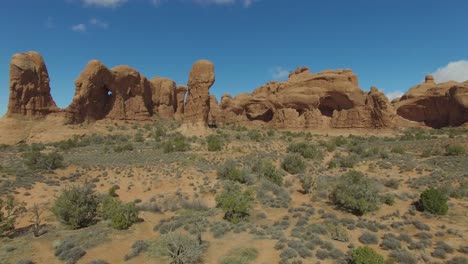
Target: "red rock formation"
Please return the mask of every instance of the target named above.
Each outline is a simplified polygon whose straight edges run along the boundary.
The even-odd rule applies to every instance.
[[[419,85],[413,87],[395,103],[395,107],[399,115],[406,119],[418,122],[421,122],[430,127],[439,128],[446,126],[458,126],[468,122],[468,87],[467,83],[458,83],[453,81],[444,83],[436,84],[433,80],[432,76],[427,76],[425,82]]]
[[[210,62],[206,60],[200,60],[194,64],[189,74],[188,87],[188,93],[185,105],[184,114],[184,122],[199,123],[207,124],[210,110],[210,102],[209,89],[213,84],[215,80],[214,65]]]
[[[165,118],[170,118],[174,117],[177,105],[176,94],[176,86],[175,82],[171,80],[166,78],[157,77],[150,80],[152,92],[152,101],[154,105],[154,110],[160,117]]]
[[[31,117],[45,116],[53,112],[58,112],[59,110],[51,96],[50,91],[48,71],[41,55],[36,52],[17,53],[12,57],[10,65],[10,91],[7,115],[9,116],[20,115]]]
[[[176,118],[179,119],[183,119],[184,114],[185,96],[187,92],[187,87],[182,85],[180,85],[176,87]]]

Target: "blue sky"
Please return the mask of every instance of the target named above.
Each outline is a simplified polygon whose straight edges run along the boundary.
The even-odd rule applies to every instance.
[[[424,75],[436,72],[436,81],[468,79],[468,21],[467,17],[468,1],[464,0],[347,0],[325,1],[303,0],[6,0],[0,3],[0,116],[5,113],[8,100],[9,86],[9,60],[14,53],[35,50],[42,54],[49,70],[53,97],[59,106],[65,107],[70,103],[74,93],[74,81],[90,59],[99,59],[109,67],[124,64],[133,67],[149,78],[160,76],[172,78],[179,84],[185,84],[192,64],[198,59],[208,59],[214,62],[216,71],[216,82],[209,92],[219,97],[225,93],[235,94],[251,91],[262,84],[275,79],[284,79],[288,71],[293,70],[298,66],[308,66],[313,72],[337,68],[351,68],[358,74],[361,88],[368,90],[373,84],[390,95],[404,91],[423,80]]]

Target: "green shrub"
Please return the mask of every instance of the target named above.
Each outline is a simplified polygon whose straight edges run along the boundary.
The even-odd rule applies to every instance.
[[[258,256],[259,254],[258,250],[254,248],[235,248],[227,253],[226,255],[221,258],[220,264],[248,264],[253,263]]]
[[[9,231],[13,230],[15,227],[16,218],[24,211],[24,204],[16,201],[13,196],[8,196],[4,198],[0,198],[0,236]]]
[[[378,190],[373,181],[359,172],[355,171],[351,171],[341,176],[331,194],[331,199],[335,204],[356,214],[361,215],[378,209],[380,198],[378,194]]]
[[[423,192],[421,193],[419,203],[422,209],[436,215],[444,215],[446,214],[448,210],[448,206],[447,202],[448,200],[444,193],[437,189],[431,187],[431,188],[427,189]]]
[[[114,147],[114,151],[118,153],[124,152],[127,151],[133,151],[134,149],[133,145],[131,144],[133,143],[125,143],[127,144],[118,145]]]
[[[258,174],[260,178],[264,178],[280,186],[282,185],[283,181],[283,177],[280,172],[276,168],[271,161],[265,160],[260,160],[253,165],[252,169],[254,173]]]
[[[36,150],[32,150],[25,153],[23,157],[25,165],[31,169],[44,170],[54,170],[63,167],[63,156],[57,152],[52,152],[47,154],[43,154],[42,152]]]
[[[248,190],[242,191],[242,186],[234,182],[230,182],[225,184],[224,189],[221,193],[217,195],[215,199],[218,207],[222,208],[225,213],[224,218],[229,221],[234,223],[238,223],[244,220],[249,214],[254,197],[252,191]]]
[[[190,150],[190,145],[187,141],[187,138],[181,134],[180,133],[176,133],[176,134],[171,135],[171,137],[161,145],[164,153],[179,152],[184,152]]]
[[[158,256],[164,256],[170,258],[170,263],[175,264],[195,264],[202,263],[203,246],[201,243],[200,239],[187,235],[179,233],[172,232],[170,233],[161,235],[158,239],[151,244],[149,249],[152,254]]]
[[[323,154],[321,150],[317,146],[303,142],[299,143],[293,143],[288,146],[287,151],[293,153],[297,153],[301,155],[303,157],[307,159],[323,159]]]
[[[349,261],[353,264],[384,264],[384,258],[372,249],[372,248],[366,246],[364,247],[359,247],[355,249],[351,252],[351,261]]]
[[[446,155],[451,156],[460,156],[464,155],[466,151],[464,147],[462,145],[458,144],[450,144],[446,146]]]
[[[308,175],[303,175],[300,179],[302,189],[303,189],[304,194],[309,194],[316,183],[316,181],[312,176]]]
[[[404,154],[405,153],[405,149],[404,148],[400,146],[395,146],[397,147],[393,147],[391,150],[392,153],[400,154]]]
[[[99,201],[93,190],[88,186],[80,187],[76,186],[66,188],[56,200],[52,210],[59,221],[67,225],[73,229],[76,229],[89,226],[94,223],[97,213],[97,209]]]
[[[104,220],[109,220],[112,227],[120,230],[127,229],[131,226],[138,221],[138,210],[136,206],[133,202],[127,203],[123,203],[117,199],[110,196],[106,196],[103,200],[101,207],[101,213]]]
[[[226,180],[234,181],[242,183],[247,183],[248,173],[245,169],[237,167],[237,162],[233,160],[227,160],[224,164],[219,167],[217,171],[217,175],[219,179]]]
[[[247,136],[252,140],[257,141],[255,142],[260,142],[262,139],[262,134],[257,130],[250,130],[249,132],[248,130]]]
[[[300,173],[304,171],[306,167],[306,165],[301,155],[297,154],[288,154],[284,159],[282,163],[282,168],[286,171],[292,174],[295,174]]]
[[[224,144],[221,137],[216,135],[211,135],[206,138],[206,142],[208,147],[208,151],[221,151],[223,148]]]

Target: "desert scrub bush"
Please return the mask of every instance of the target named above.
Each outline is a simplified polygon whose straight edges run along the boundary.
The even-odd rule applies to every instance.
[[[321,150],[320,150],[318,146],[310,144],[305,142],[300,142],[302,143],[292,143],[288,146],[287,151],[291,153],[296,153],[300,154],[303,158],[309,159],[322,160],[323,158],[323,154]]]
[[[13,196],[8,196],[4,198],[0,198],[0,236],[7,233],[15,228],[15,223],[17,218],[25,209],[24,204],[19,202],[15,200]]]
[[[164,153],[179,152],[184,152],[190,150],[190,145],[187,138],[181,134],[179,133],[175,133],[170,135],[170,136],[166,141],[162,143],[162,148]]]
[[[358,240],[362,243],[365,244],[376,244],[378,243],[378,239],[377,235],[373,234],[373,233],[365,231],[359,238]]]
[[[86,254],[86,252],[83,248],[71,241],[65,240],[63,241],[59,241],[57,245],[54,245],[55,250],[54,255],[60,260],[66,263],[67,264],[74,264]]]
[[[353,168],[359,161],[359,156],[355,154],[350,154],[346,156],[341,156],[339,155],[334,158],[330,163],[332,163],[335,165],[333,166],[338,166],[342,168]]]
[[[384,264],[384,257],[379,254],[372,249],[372,248],[365,246],[363,247],[359,247],[353,250],[351,253],[350,263],[353,264]]]
[[[466,151],[464,147],[460,144],[449,144],[448,146],[447,144],[445,151],[446,149],[446,155],[449,156],[460,156],[464,155]]]
[[[248,264],[253,263],[258,256],[259,254],[258,250],[254,248],[237,248],[230,250],[227,254],[222,257],[221,257],[219,264]]]
[[[378,194],[378,189],[373,181],[360,172],[355,171],[351,171],[341,176],[339,179],[330,196],[333,203],[340,207],[350,211],[358,215],[362,215],[369,212],[377,210],[379,207],[379,202],[380,198]]]
[[[396,146],[391,149],[391,153],[402,154],[406,153],[405,152],[405,149],[401,146]]]
[[[125,255],[124,257],[124,261],[127,261],[138,256],[142,253],[146,251],[149,247],[149,243],[143,240],[138,240],[132,244],[130,253]]]
[[[239,163],[234,160],[227,160],[225,163],[220,166],[217,170],[217,174],[218,178],[224,180],[228,180],[242,183],[246,183],[248,182],[249,174],[247,170],[238,165],[238,164]]]
[[[313,187],[316,186],[317,182],[317,179],[308,174],[305,174],[300,177],[300,181],[302,189],[304,194],[307,194],[311,193]]]
[[[224,218],[229,221],[234,223],[238,223],[244,220],[250,214],[251,205],[254,200],[254,195],[252,191],[248,189],[243,191],[241,185],[234,182],[227,182],[224,186],[224,190],[219,194],[215,198],[218,207],[220,207],[225,212]]]
[[[390,253],[390,258],[398,263],[413,264],[417,264],[418,262],[418,261],[411,252],[409,252],[406,250],[395,250]]]
[[[167,234],[162,235],[156,240],[150,244],[149,250],[152,255],[160,257],[168,257],[171,264],[195,264],[202,263],[202,255],[204,250],[204,246],[202,245],[202,241],[189,235],[178,233],[172,232]]]
[[[95,222],[99,200],[90,186],[72,186],[65,189],[55,201],[52,211],[57,218],[59,222],[65,224],[71,228],[76,229],[89,226]]]
[[[206,138],[207,148],[208,146],[208,151],[220,151],[223,149],[224,145],[223,140],[220,136],[216,135],[210,135]]]
[[[258,175],[259,177],[267,180],[277,185],[281,186],[283,183],[283,177],[279,170],[275,167],[271,161],[263,159],[255,163],[252,167],[252,171]]]
[[[301,155],[297,154],[288,154],[283,160],[282,164],[282,168],[286,171],[292,174],[297,174],[305,171],[306,165]]]
[[[257,199],[264,205],[275,208],[288,208],[291,201],[291,197],[286,189],[271,182],[267,181],[262,181],[259,186],[256,193]]]
[[[331,238],[334,240],[342,242],[346,242],[349,241],[349,235],[347,229],[340,224],[336,224],[330,223],[326,225],[327,230]]]
[[[419,203],[419,207],[420,205],[421,209],[430,213],[438,215],[444,215],[447,213],[448,209],[448,204],[447,202],[448,200],[444,193],[437,189],[430,187],[421,193]]]
[[[257,130],[249,130],[247,133],[247,135],[250,139],[254,141],[259,142],[261,141],[263,136],[261,132]]]
[[[116,198],[110,196],[106,196],[103,200],[101,206],[101,214],[104,220],[110,220],[110,224],[113,228],[121,230],[127,229],[131,226],[138,221],[138,214],[139,212],[134,202],[124,203]]]
[[[28,168],[36,170],[54,170],[60,168],[64,166],[63,161],[63,156],[57,152],[53,152],[45,154],[39,151],[33,150],[27,152],[23,154],[23,159],[24,163]]]
[[[132,151],[134,150],[134,147],[132,143],[127,143],[119,145],[113,147],[114,152],[121,153],[121,152]]]

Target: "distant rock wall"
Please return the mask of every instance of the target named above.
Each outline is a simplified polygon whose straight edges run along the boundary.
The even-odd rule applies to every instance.
[[[327,70],[313,74],[307,67],[300,67],[290,73],[288,80],[281,82],[270,82],[256,89],[251,93],[243,93],[234,97],[228,94],[223,95],[220,102],[208,91],[215,81],[214,65],[210,61],[202,60],[195,63],[190,71],[187,86],[179,85],[167,78],[156,77],[149,80],[133,68],[126,66],[119,66],[109,69],[98,60],[91,60],[75,81],[75,94],[70,105],[64,109],[58,109],[50,94],[49,78],[46,66],[40,54],[33,52],[14,54],[10,67],[10,95],[7,116],[43,117],[52,113],[63,114],[68,123],[92,122],[101,119],[124,120],[152,120],[155,116],[166,119],[174,118],[183,122],[214,126],[232,124],[291,129],[367,128],[411,127],[425,125],[433,127],[458,126],[468,122],[468,81],[464,83],[451,82],[436,84],[431,76],[427,76],[424,83],[413,87],[401,98],[390,103],[385,95],[373,86],[367,94],[358,86],[358,77],[350,69]]]

